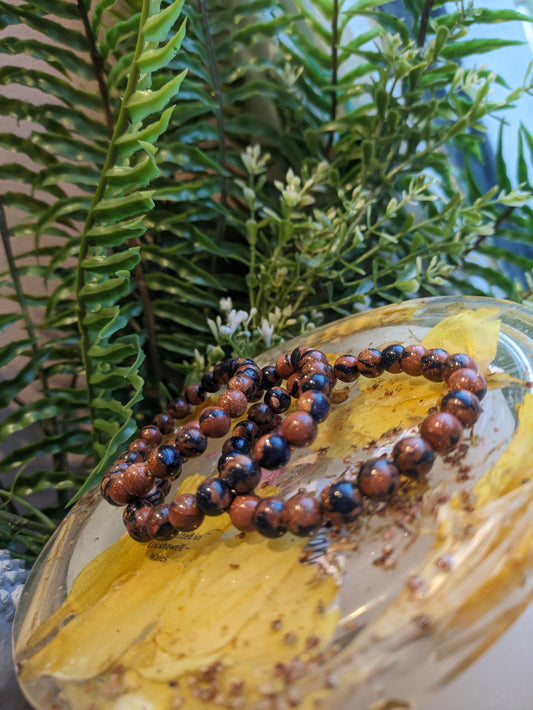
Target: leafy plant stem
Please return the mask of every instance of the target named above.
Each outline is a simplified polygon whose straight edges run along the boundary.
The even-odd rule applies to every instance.
[[[337,112],[337,92],[336,88],[338,80],[338,26],[339,4],[338,0],[334,0],[333,5],[333,11],[331,25],[331,31],[332,35],[331,44],[331,81],[332,85],[331,94],[330,120],[333,122],[335,120]],[[334,130],[331,130],[329,134],[326,154],[331,155],[334,137]]]

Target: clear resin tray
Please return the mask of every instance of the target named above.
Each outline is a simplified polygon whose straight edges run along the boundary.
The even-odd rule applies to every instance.
[[[208,520],[193,533],[180,533],[170,541],[139,544],[125,536],[121,510],[105,504],[97,490],[86,495],[64,520],[36,563],[27,582],[14,622],[14,657],[21,689],[37,710],[161,710],[233,708],[284,710],[291,707],[371,710],[465,708],[496,710],[490,683],[498,667],[498,648],[509,629],[527,629],[533,595],[533,365],[533,314],[518,305],[488,298],[444,298],[415,300],[351,316],[278,347],[257,360],[263,366],[302,343],[320,348],[331,357],[395,343],[419,343],[474,355],[489,384],[481,416],[457,450],[437,460],[426,480],[405,480],[392,502],[367,502],[359,520],[343,529],[323,528],[310,540],[288,534],[274,541],[233,529],[226,514]],[[390,450],[399,436],[413,431],[444,394],[443,385],[404,375],[384,375],[378,379],[336,385],[331,412],[312,447],[296,450],[286,470],[265,473],[259,493],[288,495],[301,489],[320,491],[330,480],[355,472],[362,461]],[[215,439],[202,459],[188,461],[173,490],[194,491],[200,478],[214,475],[221,442]],[[519,710],[533,707],[533,687],[526,682],[507,689],[504,706]],[[512,668],[529,676],[529,663],[517,646]]]

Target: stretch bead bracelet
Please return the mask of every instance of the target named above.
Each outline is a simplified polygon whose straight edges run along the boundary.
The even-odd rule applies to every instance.
[[[325,353],[305,345],[279,357],[274,365],[261,368],[251,360],[241,358],[222,360],[196,384],[187,386],[185,397],[172,400],[166,413],[155,416],[153,423],[144,427],[102,478],[101,491],[104,498],[113,505],[126,506],[123,517],[129,535],[137,541],[168,540],[179,532],[198,529],[206,515],[216,516],[228,511],[232,524],[243,533],[255,530],[272,539],[289,531],[298,536],[310,536],[324,524],[340,526],[354,522],[363,511],[364,497],[382,501],[390,499],[399,489],[401,476],[420,477],[430,472],[436,454],[444,455],[460,445],[465,428],[471,427],[481,415],[481,400],[486,392],[486,382],[469,354],[451,354],[440,348],[427,349],[420,345],[403,346],[395,344],[380,350],[368,348],[356,355],[341,355],[331,366]],[[364,460],[353,480],[342,477],[329,483],[317,496],[301,491],[284,500],[277,496],[262,498],[253,493],[261,481],[262,469],[276,470],[288,465],[292,449],[311,445],[317,436],[317,425],[329,416],[330,396],[337,380],[350,384],[362,376],[375,379],[385,371],[423,377],[433,382],[445,382],[448,389],[436,410],[429,413],[420,425],[417,434],[399,438],[389,455]],[[218,475],[204,480],[193,494],[177,494],[169,504],[164,501],[173,481],[179,477],[185,460],[201,455],[207,448],[208,438],[223,438],[230,432],[232,419],[244,416],[223,443],[217,465]],[[216,405],[202,408],[197,418],[175,431],[175,420],[187,418],[192,407],[204,403],[207,393],[215,393],[225,385]],[[281,418],[295,400],[295,410]]]

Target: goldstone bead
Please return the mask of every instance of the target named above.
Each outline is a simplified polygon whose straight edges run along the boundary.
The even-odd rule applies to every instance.
[[[363,503],[361,493],[357,487],[351,481],[337,481],[329,484],[322,490],[321,497],[323,513],[333,524],[338,526],[354,522],[362,512],[363,508]]]
[[[168,511],[168,519],[173,528],[180,531],[190,531],[194,530],[200,526],[204,519],[204,513],[198,507],[195,494],[179,494],[171,501]]]
[[[400,359],[400,364],[403,372],[411,376],[422,376],[421,365],[421,358],[427,351],[426,347],[419,345],[410,345],[405,347]]]
[[[427,416],[420,426],[420,435],[430,444],[434,451],[440,454],[445,454],[457,447],[461,442],[463,434],[463,427],[460,421],[454,416],[446,412],[436,412]]]
[[[283,514],[283,520],[288,530],[298,536],[304,537],[310,535],[320,527],[322,523],[322,507],[320,501],[312,495],[304,493],[299,493],[290,497],[285,503]]]
[[[362,493],[370,498],[377,500],[385,500],[391,497],[398,491],[400,484],[400,477],[398,469],[395,465],[384,458],[375,458],[364,462],[360,468],[358,476],[358,485]]]
[[[381,352],[374,348],[367,348],[359,353],[357,357],[357,364],[360,374],[368,378],[375,378],[382,374],[384,369],[383,365],[381,363]]]
[[[454,390],[445,395],[441,401],[440,406],[441,411],[447,412],[457,417],[464,427],[470,427],[477,421],[482,411],[479,399],[474,393],[464,389],[459,390]]]
[[[285,534],[286,530],[283,517],[284,507],[284,501],[278,497],[269,497],[261,500],[254,511],[253,520],[254,525],[257,531],[264,536],[270,538],[277,538]]]
[[[423,438],[419,436],[410,436],[399,440],[395,445],[392,452],[392,461],[401,474],[417,477],[425,475],[431,470],[434,460],[434,453],[430,444]]]

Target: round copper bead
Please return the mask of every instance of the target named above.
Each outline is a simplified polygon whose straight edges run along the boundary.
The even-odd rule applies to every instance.
[[[424,476],[431,470],[434,460],[434,455],[433,448],[426,440],[419,436],[410,436],[399,440],[394,446],[391,457],[393,463],[401,474],[415,477]]]
[[[199,426],[194,426],[192,422],[191,425],[184,426],[175,436],[175,446],[184,458],[191,458],[203,454],[207,447],[208,443],[206,435],[200,430]]]
[[[301,359],[305,354],[314,349],[309,346],[302,345],[295,348],[290,354],[290,358],[291,364],[296,371],[299,368]]]
[[[286,465],[290,458],[290,446],[286,438],[278,434],[268,434],[259,438],[255,443],[253,449],[254,458],[260,466],[269,470],[276,470]]]
[[[222,453],[233,452],[248,454],[251,449],[251,443],[249,439],[245,437],[241,436],[237,436],[233,435],[226,439],[223,444],[221,449]]]
[[[175,397],[170,403],[167,408],[167,412],[173,419],[177,419],[179,420],[185,418],[189,414],[190,410],[190,405],[184,398],[180,397]]]
[[[282,379],[276,372],[275,367],[276,366],[270,365],[262,368],[262,379],[263,387],[267,389],[281,385]]]
[[[260,467],[256,461],[249,456],[237,453],[235,456],[230,456],[220,468],[220,477],[232,491],[238,494],[250,492],[258,485],[261,479],[261,472]]]
[[[136,438],[128,444],[128,450],[137,452],[145,461],[152,447],[146,439]]]
[[[401,357],[405,348],[397,343],[392,345],[388,346],[381,351],[381,363],[385,370],[396,375],[402,371],[401,361]]]
[[[321,372],[312,372],[302,376],[299,384],[297,394],[298,396],[309,390],[314,390],[323,392],[328,397],[333,387],[329,375]]]
[[[155,446],[159,445],[162,441],[163,437],[162,431],[154,424],[148,425],[142,428],[140,433],[140,437],[146,440],[151,446]]]
[[[131,502],[135,497],[128,489],[125,484],[121,472],[112,473],[106,472],[103,477],[100,486],[101,494],[106,501],[112,505],[117,506],[124,506]]]
[[[202,523],[205,517],[203,512],[198,508],[195,494],[178,494],[170,503],[168,509],[168,519],[173,528],[180,531],[191,531],[197,529]]]
[[[286,416],[281,426],[281,433],[292,447],[302,447],[309,446],[316,438],[318,431],[316,423],[311,415],[302,411],[295,411]]]
[[[321,362],[325,364],[329,364],[328,358],[322,351],[315,349],[310,349],[301,356],[299,363],[299,369],[300,371],[310,363]]]
[[[261,500],[255,509],[253,516],[253,523],[257,531],[264,536],[268,538],[277,538],[285,534],[286,530],[284,519],[284,503],[282,499],[278,497],[268,497]]]
[[[381,352],[374,348],[367,348],[359,353],[357,357],[357,364],[360,374],[368,378],[374,378],[378,377],[383,373],[384,369],[383,365],[381,363]]]
[[[279,415],[275,414],[269,406],[264,402],[258,402],[251,405],[247,415],[248,419],[257,425],[261,434],[264,434],[279,426],[280,420]]]
[[[337,381],[337,378],[334,372],[333,366],[328,363],[325,363],[321,361],[309,361],[303,365],[298,372],[300,373],[302,377],[316,373],[321,373],[326,375],[332,387],[334,387]]]
[[[330,520],[333,524],[338,526],[354,522],[361,515],[363,508],[363,502],[360,490],[351,482],[347,481],[339,481],[330,483],[322,490],[321,495],[322,508],[324,516]]]
[[[198,507],[205,515],[214,516],[218,516],[228,509],[233,499],[233,495],[230,490],[229,486],[220,478],[209,478],[202,482],[198,487],[196,493],[196,503]]]
[[[443,379],[443,365],[449,356],[448,352],[440,348],[429,349],[420,359],[420,369],[423,376],[430,381],[435,382],[441,382]]]
[[[446,394],[441,401],[440,409],[453,415],[458,419],[464,427],[471,427],[478,419],[482,411],[479,399],[474,393],[464,389],[462,390],[454,390]]]
[[[213,369],[213,375],[215,380],[219,385],[223,385],[227,384],[233,373],[232,370],[232,363],[231,359],[225,359],[227,360],[220,361],[216,363]]]
[[[400,477],[399,472],[396,466],[385,458],[377,458],[366,461],[361,465],[358,476],[358,485],[362,493],[368,497],[377,500],[386,500],[393,496],[398,490],[400,486]]]
[[[259,428],[255,423],[247,419],[239,422],[235,425],[232,431],[232,436],[243,436],[249,439],[253,444],[261,435]]]
[[[400,359],[400,364],[403,372],[411,376],[422,376],[421,363],[421,357],[428,351],[423,345],[410,345],[405,347]]]
[[[205,399],[205,392],[199,384],[195,383],[187,386],[185,392],[185,397],[188,403],[194,406],[201,404]]]
[[[168,540],[175,536],[177,531],[174,529],[169,520],[169,508],[168,504],[165,503],[152,507],[146,519],[146,528],[149,535],[152,539],[161,540]]]
[[[182,468],[182,457],[177,446],[166,444],[162,444],[156,448],[153,449],[148,458],[147,464],[151,474],[156,477],[166,479],[175,479],[180,475]]]
[[[268,388],[264,395],[264,401],[275,414],[279,414],[285,412],[290,407],[292,399],[287,389],[279,386]]]
[[[209,393],[213,393],[217,392],[220,386],[216,380],[212,371],[203,375],[201,379],[200,386],[202,390]]]
[[[457,447],[461,442],[463,434],[463,426],[457,418],[447,412],[436,412],[427,416],[422,423],[420,427],[420,435],[430,444],[434,451],[440,454],[445,454]]]
[[[166,412],[158,414],[154,417],[153,424],[159,428],[163,434],[168,434],[174,430],[174,418]]]
[[[299,396],[300,392],[299,386],[303,376],[301,372],[297,371],[299,372],[295,372],[288,377],[286,384],[286,388],[290,395],[295,398]]]
[[[115,461],[115,464],[124,464],[124,468],[133,463],[144,461],[146,460],[146,456],[140,452],[127,449],[120,454]]]
[[[152,509],[152,506],[139,504],[138,502],[132,502],[125,507],[123,515],[123,522],[130,537],[138,542],[148,542],[151,538],[148,532],[147,525],[147,519]]]
[[[472,369],[466,368],[462,368],[453,372],[448,379],[448,387],[450,391],[463,389],[471,391],[477,396],[479,400],[483,399],[487,391],[487,387],[485,379],[480,373]]]
[[[234,375],[229,381],[227,386],[229,390],[237,390],[243,393],[246,397],[248,401],[256,395],[258,388],[255,381],[247,375]]]
[[[464,353],[456,353],[449,355],[443,365],[443,378],[446,383],[451,375],[456,370],[465,368],[477,371],[477,364],[473,358],[469,355]]]
[[[249,403],[244,393],[239,390],[235,389],[233,390],[225,390],[220,396],[218,400],[218,406],[225,410],[232,419],[243,415],[246,411]]]
[[[147,493],[142,495],[139,499],[144,505],[153,506],[157,505],[164,502],[165,496],[161,487],[157,485],[157,481],[163,479],[155,479],[156,483]]]
[[[231,418],[223,408],[212,406],[202,410],[199,417],[200,430],[207,436],[211,438],[220,438],[226,435],[230,429],[231,425]]]
[[[138,497],[142,497],[147,494],[155,484],[155,476],[149,469],[148,465],[143,462],[132,464],[124,470],[121,474],[124,484],[133,496]]]
[[[257,506],[261,499],[257,496],[253,494],[243,494],[235,497],[231,504],[228,512],[233,526],[242,532],[251,532],[256,530],[253,519]]]
[[[334,364],[333,369],[334,374],[341,382],[354,382],[360,375],[357,357],[352,355],[347,354],[338,357]]]
[[[291,362],[290,354],[284,354],[279,356],[275,364],[275,371],[278,376],[283,380],[287,379],[292,375],[295,370]]]
[[[320,501],[312,495],[303,493],[299,493],[290,497],[285,503],[283,514],[283,519],[286,526],[289,531],[298,536],[303,537],[309,536],[321,526],[322,522],[322,507]]]
[[[315,390],[308,390],[299,396],[296,406],[297,410],[306,412],[312,416],[315,422],[319,423],[325,420],[329,414],[330,406],[330,402],[327,396],[322,392]]]

